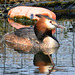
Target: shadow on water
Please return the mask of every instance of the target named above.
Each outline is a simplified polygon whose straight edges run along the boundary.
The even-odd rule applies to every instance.
[[[30,46],[28,51],[27,49],[29,48],[27,48],[23,45],[22,44],[21,49],[19,48],[15,48],[14,50],[14,45],[16,44],[5,41],[2,42],[3,38],[3,34],[4,36],[7,32],[9,33],[13,31],[15,31],[15,29],[9,25],[9,24],[6,19],[0,21],[1,26],[0,27],[0,75],[9,75],[7,74],[14,75],[37,75],[41,74],[39,75],[43,74],[41,73],[49,75],[50,73],[55,75],[59,75],[63,74],[64,75],[68,75],[72,74],[75,75],[75,22],[73,26],[69,22],[65,23],[64,21],[64,25],[69,24],[66,27],[66,29],[62,31],[63,30],[59,30],[57,29],[55,34],[53,35],[56,36],[59,41],[60,45],[61,45],[58,51],[55,53],[49,56],[53,57],[52,58],[55,64],[55,66],[52,71],[53,64],[52,66],[50,58],[48,55],[44,54],[44,52],[40,50],[41,49],[37,47],[31,48]],[[70,27],[70,26],[74,27],[71,29],[73,29],[71,33],[69,29]],[[18,45],[16,45],[16,47],[21,47]]]

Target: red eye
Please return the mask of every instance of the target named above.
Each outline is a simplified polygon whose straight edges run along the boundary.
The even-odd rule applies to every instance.
[[[49,22],[52,23],[52,21]]]

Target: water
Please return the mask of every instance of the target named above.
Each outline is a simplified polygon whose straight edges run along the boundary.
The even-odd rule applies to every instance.
[[[44,56],[41,52],[34,54],[35,53],[31,54],[33,53],[28,54],[19,52],[14,50],[14,49],[9,47],[5,42],[2,42],[3,35],[7,33],[7,32],[9,33],[13,31],[15,31],[15,29],[11,26],[10,25],[7,21],[8,20],[0,20],[0,27],[1,25],[0,30],[0,75],[48,75],[50,68],[51,70],[52,66],[48,57],[49,56]],[[68,22],[69,23],[68,21],[66,24],[65,25],[66,27],[66,29],[64,30],[59,29],[55,34],[55,35],[57,38],[60,44],[60,47],[58,51],[57,52],[57,53],[52,54],[52,58],[56,68],[54,68],[54,69],[51,73],[50,75],[75,75],[75,33],[73,32],[69,32],[68,28],[69,26],[70,28],[71,24],[66,25]],[[43,60],[42,56],[47,59],[45,60],[46,64],[45,66],[34,66],[38,63],[35,62],[38,60],[40,60],[38,61]]]

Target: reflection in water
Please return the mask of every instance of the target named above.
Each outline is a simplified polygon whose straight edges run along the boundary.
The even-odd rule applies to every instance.
[[[53,71],[52,67],[53,65],[52,66],[51,61],[48,55],[46,55],[42,52],[39,52],[35,54],[34,57],[34,61],[33,61],[35,66],[38,66],[39,71],[42,73],[50,74],[52,70]]]
[[[35,66],[39,66],[39,71],[42,73],[49,73],[49,74],[53,71],[54,67],[54,63],[53,62],[50,54],[51,54],[58,50],[58,48],[50,48],[52,49],[48,48],[41,48],[43,49],[39,48],[42,46],[39,44],[36,46],[35,47],[36,43],[32,48],[32,46],[28,46],[21,44],[23,45],[19,45],[14,43],[14,44],[10,42],[7,42],[6,40],[6,44],[10,47],[14,48],[14,50],[19,52],[22,53],[30,53],[31,55],[31,53],[35,54],[34,59],[34,64]],[[40,51],[42,52],[37,52]],[[39,45],[41,46],[38,46]],[[40,58],[39,59],[39,57],[40,57]]]
[[[34,27],[35,28],[31,27],[25,27],[21,28],[10,34],[8,34],[4,35],[3,39],[5,39],[3,40],[7,42],[6,43],[16,50],[21,50],[26,52],[30,52],[31,53],[30,51],[35,50],[36,53],[38,50],[43,52],[44,54],[48,55],[53,66],[52,70],[53,68],[54,70],[54,64],[50,55],[51,54],[52,54],[56,51],[57,51],[59,47],[59,43],[55,37],[51,35],[55,32],[55,30],[52,26],[52,28],[47,25],[45,27],[46,22],[44,21],[48,20],[49,22],[48,18],[49,19],[54,23],[50,23],[51,25],[55,23],[57,21],[53,22],[55,21],[51,19],[47,16],[44,17],[45,16],[41,15],[37,14],[39,15],[35,15],[37,16],[42,19],[38,19],[40,20],[38,21],[37,22]],[[55,27],[61,28],[65,28],[58,25]],[[30,31],[31,33],[31,28],[33,33],[31,34]],[[31,35],[31,36],[29,35],[30,33]],[[39,43],[36,42],[37,40],[38,42]],[[40,28],[41,25],[41,30]],[[42,16],[40,17],[38,16]],[[44,27],[44,31],[43,29]],[[33,36],[34,34],[34,38]],[[34,39],[36,40],[33,40]],[[42,17],[43,16],[43,18]]]
[[[4,74],[5,75],[13,75],[11,74],[16,75],[39,75],[39,72],[36,73],[37,69],[42,73],[50,74],[48,73],[50,73],[53,66],[52,65],[49,57],[47,56],[49,55],[44,55],[48,53],[43,52],[45,53],[41,52],[37,52],[41,49],[39,48],[35,48],[35,47],[30,50],[27,52],[23,50],[21,51],[17,49],[14,50],[13,47],[11,48],[9,48],[10,46],[11,45],[12,46],[12,44],[10,44],[10,45],[8,43],[8,45],[6,44],[6,42],[1,43],[3,42],[1,42],[2,36],[4,34],[1,30],[0,34],[1,38],[0,36],[0,75]],[[63,35],[65,34],[61,33],[63,34],[61,38],[63,39],[60,40],[59,36],[60,36],[58,32],[57,37],[58,38],[61,45],[61,47],[60,47],[58,52],[57,53],[57,57],[56,54],[52,54],[52,57],[55,64],[57,63],[56,68],[53,68],[55,69],[51,72],[55,75],[63,75],[61,74],[66,75],[75,75],[75,62],[74,64],[75,60],[75,42],[74,37],[75,39],[75,33],[73,32],[74,33],[70,32],[67,32],[67,36],[65,40],[63,37],[64,37]],[[11,30],[8,31],[9,33],[12,29],[12,32],[14,29],[10,27],[10,28]],[[7,28],[5,29],[8,30],[9,28]],[[9,23],[6,22],[6,24],[7,24]],[[58,70],[56,69],[57,67],[58,69]],[[10,25],[9,26],[7,25],[7,26],[9,27]],[[33,58],[34,56],[34,60]],[[23,46],[22,47],[23,49]],[[19,52],[21,53],[18,53]],[[43,57],[45,58],[42,58]],[[35,67],[36,66],[38,67]],[[57,72],[54,72],[55,71]]]

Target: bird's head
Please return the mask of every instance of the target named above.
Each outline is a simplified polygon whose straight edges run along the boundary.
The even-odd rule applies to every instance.
[[[40,18],[39,21],[38,20],[34,27],[34,30],[35,34],[39,40],[43,40],[44,37],[48,35],[51,36],[53,36],[51,35],[55,33],[55,29],[56,27],[61,28],[65,28],[65,27],[58,25],[57,21],[53,19],[48,16],[37,14],[36,16]]]
[[[63,26],[58,25],[57,21],[49,17],[49,16],[46,16],[46,15],[36,14],[36,16],[40,18],[39,21],[37,22],[37,25],[39,25],[40,27],[42,26],[43,28],[47,28],[47,29],[52,30],[55,29],[57,27],[57,28],[66,28]],[[41,26],[40,25],[41,25]]]

